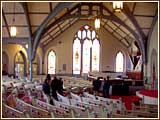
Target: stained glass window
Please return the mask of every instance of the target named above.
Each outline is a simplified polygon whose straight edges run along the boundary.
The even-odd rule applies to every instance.
[[[93,71],[99,71],[99,67],[100,53],[100,45],[98,35],[97,35],[95,30],[91,30],[93,29],[89,26],[87,25],[83,26],[81,27],[83,28],[80,28],[75,36],[73,43],[73,74],[81,74],[81,70],[83,74],[84,73],[87,73],[92,70]],[[82,69],[81,67],[82,65]]]
[[[90,48],[89,44],[90,44],[88,39],[87,38],[84,42],[83,47],[83,73],[88,73],[90,70]]]
[[[48,74],[55,74],[56,60],[56,56],[54,51],[53,50],[49,52],[48,59]]]
[[[118,52],[116,56],[116,72],[123,72],[124,60],[123,53],[122,52]]]
[[[96,38],[93,42],[92,49],[92,71],[99,71],[99,63],[100,49],[100,45],[98,40]]]
[[[81,46],[80,41],[78,38],[74,40],[73,47],[73,74],[80,74],[81,60],[80,62],[81,58]]]

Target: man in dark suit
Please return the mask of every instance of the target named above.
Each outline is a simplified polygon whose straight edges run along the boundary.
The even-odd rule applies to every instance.
[[[107,76],[107,81],[105,77],[104,79],[104,83],[103,90],[103,95],[105,98],[109,98],[110,97],[109,94],[110,85],[109,76]]]

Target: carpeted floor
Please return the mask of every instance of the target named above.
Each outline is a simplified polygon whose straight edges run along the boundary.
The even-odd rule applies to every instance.
[[[110,96],[111,99],[119,99],[121,97],[122,98],[122,102],[124,102],[127,110],[131,110],[132,108],[132,103],[139,104],[139,100],[140,98],[139,97],[135,95],[130,95],[132,96]]]
[[[142,90],[138,93],[145,95],[146,96],[157,98],[158,98],[158,90]]]

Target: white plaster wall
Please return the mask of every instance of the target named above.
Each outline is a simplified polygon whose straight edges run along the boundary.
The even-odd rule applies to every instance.
[[[79,20],[68,29],[62,34],[48,44],[44,47],[44,55],[45,53],[44,63],[43,68],[44,66],[43,72],[46,73],[47,73],[47,59],[48,53],[52,48],[56,53],[56,58],[57,56],[56,62],[57,60],[56,67],[58,72],[61,72],[59,71],[66,73],[71,74],[72,72],[72,46],[75,33],[84,25],[87,24],[93,27],[94,29],[93,22],[94,21],[80,20]],[[100,65],[100,71],[106,70],[110,70],[115,71],[115,61],[116,53],[121,50],[124,54],[125,52],[125,57],[129,58],[127,53],[128,49],[124,47],[124,46],[103,28],[101,26],[100,31],[98,31],[101,46]],[[62,65],[65,64],[67,65],[66,70],[65,72],[64,71],[60,71],[62,70]],[[63,42],[60,45],[59,41]],[[126,68],[126,64],[125,62],[125,66]],[[129,60],[128,58],[127,60]],[[107,67],[108,66],[110,67]]]

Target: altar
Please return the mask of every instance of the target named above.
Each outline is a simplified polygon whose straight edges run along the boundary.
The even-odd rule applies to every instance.
[[[144,84],[143,80],[137,80],[128,78],[125,74],[125,73],[108,72],[105,73],[99,72],[90,72],[88,75],[88,80],[92,81],[97,79],[99,77],[102,82],[104,77],[105,79],[108,76],[110,76],[110,86],[111,84],[110,93],[112,95],[123,95],[123,96],[131,94],[136,94],[137,89],[138,90],[140,90],[144,89]]]

